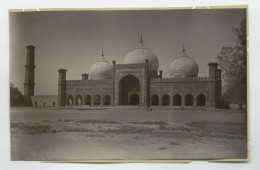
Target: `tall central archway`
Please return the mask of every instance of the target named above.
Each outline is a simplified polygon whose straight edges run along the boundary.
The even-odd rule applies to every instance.
[[[140,84],[139,79],[132,75],[127,75],[119,81],[119,104],[122,105],[139,105],[140,103]]]

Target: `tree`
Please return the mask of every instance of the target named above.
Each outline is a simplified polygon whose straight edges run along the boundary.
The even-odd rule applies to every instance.
[[[15,87],[13,83],[10,83],[10,103],[11,107],[14,106],[19,106],[23,105],[24,101],[23,95],[22,94],[20,90],[16,87]]]
[[[245,18],[241,21],[239,26],[232,29],[233,35],[234,33],[235,45],[232,47],[222,47],[221,51],[217,56],[217,60],[221,69],[223,70],[223,76],[225,83],[225,88],[226,90],[224,95],[228,98],[230,102],[237,103],[239,104],[239,108],[242,109],[242,103],[246,103],[247,95],[247,48],[246,25],[246,20]]]

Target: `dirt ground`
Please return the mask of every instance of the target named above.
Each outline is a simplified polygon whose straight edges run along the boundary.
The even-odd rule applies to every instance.
[[[111,108],[99,110],[92,109],[88,110],[39,108],[11,108],[11,113],[10,117],[11,121],[11,160],[59,160],[124,159],[130,160],[139,159],[225,159],[230,158],[234,159],[247,158],[247,137],[246,110],[168,110],[154,109],[150,112],[143,109],[124,108]]]

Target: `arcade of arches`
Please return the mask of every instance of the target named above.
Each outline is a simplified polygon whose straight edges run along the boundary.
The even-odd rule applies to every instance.
[[[182,100],[183,97],[179,94],[177,94],[173,95],[173,97],[172,102],[170,95],[166,94],[162,95],[160,99],[159,94],[154,94],[152,95],[151,96],[151,106],[206,106],[206,96],[203,94],[198,94],[195,98],[192,94],[188,94],[184,96],[184,100]],[[71,96],[73,95],[68,95],[67,98],[67,105],[111,105],[111,99],[110,95],[104,95],[102,99],[100,95],[95,95],[92,97],[91,95],[87,95],[86,94],[84,102],[82,95],[78,95],[75,97]],[[139,105],[139,83],[137,87],[136,84],[130,84],[129,86],[123,87],[122,86],[121,97],[121,104],[124,105]],[[123,89],[124,91],[126,87],[128,93],[123,93]],[[93,97],[93,102],[92,100]]]
[[[177,94],[173,95],[173,98],[171,102],[171,98],[169,94],[163,94],[160,98],[158,94],[154,94],[152,95],[151,96],[151,105],[154,106],[206,106],[206,98],[204,94],[198,94],[197,97],[193,97],[193,95],[192,94],[188,94],[184,96],[184,100],[182,100],[182,98],[181,94]]]
[[[100,95],[96,95],[92,96],[90,95],[86,95],[83,101],[83,97],[82,95],[78,95],[75,97],[71,96],[73,95],[68,95],[67,98],[67,102],[66,102],[68,106],[71,105],[69,106],[76,105],[111,105],[111,102],[110,95],[104,95],[103,97],[103,101]],[[93,102],[92,100],[93,98]]]

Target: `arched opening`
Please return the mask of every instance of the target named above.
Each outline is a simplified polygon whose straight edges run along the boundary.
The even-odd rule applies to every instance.
[[[55,106],[55,102],[53,102],[53,106]]]
[[[72,95],[68,95],[67,98],[67,105],[73,105],[73,96]]]
[[[75,104],[78,105],[82,105],[82,96],[81,95],[77,95],[76,98]]]
[[[174,94],[173,102],[173,106],[181,106],[181,95],[177,94],[175,96]]]
[[[35,102],[35,106],[37,106],[37,102]]]
[[[165,106],[169,106],[170,104],[170,96],[168,94],[164,94],[162,97],[162,105]]]
[[[45,107],[45,103],[44,101],[44,105]]]
[[[151,98],[151,105],[155,106],[159,105],[159,96],[155,94],[153,94]]]
[[[206,104],[206,98],[204,94],[199,94],[197,97],[197,106],[205,106]]]
[[[139,95],[135,93],[133,94],[131,94],[129,98],[129,104],[132,105],[139,105]]]
[[[185,97],[185,106],[193,106],[193,96],[191,94],[187,94]]]
[[[97,96],[94,96],[94,105],[100,105],[101,103],[101,97],[99,95],[95,95]]]
[[[85,105],[91,105],[91,96],[90,95],[86,95],[85,98]]]
[[[105,95],[103,99],[103,105],[110,105],[110,96],[109,95]]]
[[[135,76],[131,75],[128,75],[126,76],[120,80],[119,85],[119,104],[122,105],[139,105],[140,85],[139,81]]]

